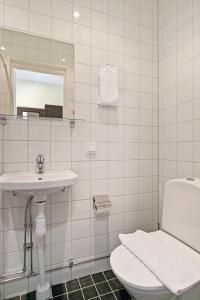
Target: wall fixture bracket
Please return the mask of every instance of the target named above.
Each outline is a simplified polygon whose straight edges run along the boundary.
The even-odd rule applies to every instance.
[[[5,115],[0,114],[0,125],[5,126],[7,121],[7,119]]]
[[[69,120],[70,129],[71,128],[72,130],[75,126],[76,122],[86,122],[86,120],[84,119],[71,118],[67,120]]]
[[[74,265],[73,259],[71,257],[69,260],[69,266],[71,269]]]
[[[71,119],[69,120],[70,124],[70,127],[72,130],[75,126],[75,119]]]

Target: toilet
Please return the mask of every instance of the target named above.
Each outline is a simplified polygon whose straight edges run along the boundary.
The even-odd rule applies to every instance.
[[[165,186],[162,219],[162,229],[151,233],[154,237],[163,241],[171,247],[178,255],[185,256],[193,263],[200,265],[200,179],[187,178],[189,179],[176,179],[168,182]],[[198,284],[187,292],[178,297],[172,294],[159,280],[153,273],[149,271],[142,262],[141,262],[122,245],[119,245],[112,253],[110,259],[111,268],[116,276],[130,294],[132,296],[138,300],[172,300],[176,299],[185,300],[200,300],[200,284]]]

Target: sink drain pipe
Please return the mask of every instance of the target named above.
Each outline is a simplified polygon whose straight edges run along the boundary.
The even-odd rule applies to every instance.
[[[37,250],[38,257],[39,279],[39,283],[36,289],[36,299],[39,300],[44,300],[52,298],[52,293],[50,283],[47,279],[46,277],[45,264],[45,247],[46,225],[46,218],[44,213],[44,209],[46,201],[46,197],[44,196],[37,195],[34,199],[37,206],[38,212],[36,219],[36,227],[35,231]]]

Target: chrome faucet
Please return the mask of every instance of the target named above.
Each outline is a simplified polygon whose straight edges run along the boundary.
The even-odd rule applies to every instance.
[[[45,159],[43,155],[42,154],[38,154],[36,158],[36,164],[38,173],[44,173],[44,165]]]

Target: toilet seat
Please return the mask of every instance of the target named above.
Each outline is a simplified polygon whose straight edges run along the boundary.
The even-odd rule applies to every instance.
[[[112,253],[110,259],[112,269],[115,274],[123,284],[138,290],[148,291],[148,293],[158,292],[160,291],[161,293],[169,291],[144,265],[132,254],[122,245],[119,245]],[[200,254],[195,251],[175,238],[160,229],[159,231],[150,233],[159,239],[160,239],[173,248],[176,253],[186,256],[191,260],[191,263],[200,263]]]
[[[126,284],[131,287],[138,289],[149,291],[154,290],[159,290],[166,289],[158,279],[135,257],[127,250],[124,246],[120,245],[112,252],[110,260],[111,267],[116,276],[120,279],[122,283]]]

